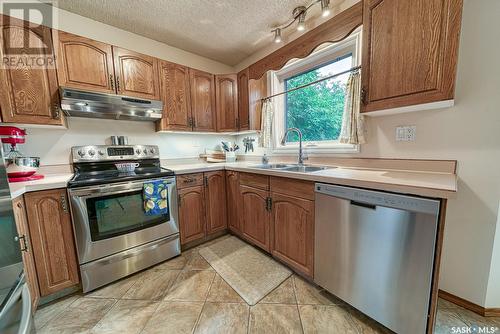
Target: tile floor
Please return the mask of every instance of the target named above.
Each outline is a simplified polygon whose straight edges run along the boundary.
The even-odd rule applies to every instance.
[[[35,315],[35,323],[38,333],[139,333],[143,334],[162,333],[341,333],[391,333],[376,323],[326,292],[317,288],[294,274],[252,308],[224,281],[198,253],[198,248],[194,248],[171,260],[85,295],[73,295],[40,308]],[[440,299],[436,330],[438,334],[452,333],[452,327],[481,326],[500,327],[500,318],[484,318],[448,302]]]

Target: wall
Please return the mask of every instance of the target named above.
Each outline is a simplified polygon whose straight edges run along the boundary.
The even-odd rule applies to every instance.
[[[459,58],[455,106],[447,109],[416,112],[391,116],[366,118],[368,144],[362,145],[360,154],[352,155],[358,157],[451,159],[458,160],[459,191],[455,199],[450,200],[448,205],[441,273],[440,288],[482,306],[500,308],[500,222],[498,216],[500,193],[500,69],[497,62],[500,57],[500,46],[497,42],[500,29],[500,0],[465,0]],[[395,142],[395,127],[400,125],[417,125],[417,140],[413,142]]]
[[[40,156],[42,165],[49,165],[68,164],[70,160],[70,150],[71,146],[105,144],[111,135],[128,135],[130,144],[150,144],[159,146],[161,159],[190,158],[196,158],[207,149],[214,149],[219,145],[221,140],[231,141],[232,137],[215,134],[200,135],[173,133],[154,133],[154,122],[142,122],[75,118],[68,118],[69,126],[68,130],[53,128],[49,129],[39,128],[27,128],[28,135],[26,144],[19,148],[26,156]]]
[[[234,69],[229,66],[213,60],[156,41],[100,22],[60,9],[54,7],[55,13],[56,28],[64,31],[128,49],[187,66],[216,74],[233,73]],[[0,13],[2,8],[0,7]]]

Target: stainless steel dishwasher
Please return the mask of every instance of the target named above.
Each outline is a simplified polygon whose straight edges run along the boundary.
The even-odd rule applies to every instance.
[[[315,218],[315,265],[314,280],[319,285],[375,320],[397,333],[426,333],[429,311],[440,201],[431,199],[317,183],[315,187],[316,191]]]

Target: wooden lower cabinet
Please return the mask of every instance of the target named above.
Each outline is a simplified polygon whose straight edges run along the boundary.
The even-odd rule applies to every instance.
[[[286,263],[293,268],[310,277],[313,277],[314,247],[314,201],[276,193],[272,193],[272,216],[271,220],[272,232],[272,255]]]
[[[226,194],[226,188],[225,171],[216,171],[214,172],[205,173],[204,177],[205,179],[205,194],[206,210],[207,234],[212,234],[227,229],[227,217]]]
[[[239,173],[234,171],[226,171],[226,191],[227,213],[228,226],[231,231],[237,235],[241,235],[242,231],[241,231],[239,210],[238,210],[240,203],[239,178]]]
[[[66,189],[56,189],[52,190],[31,192],[24,195],[26,206],[29,230],[31,237],[31,241],[41,296],[45,296],[75,285],[79,283],[78,267],[75,250],[71,220],[67,198]]]
[[[19,238],[21,243],[22,257],[24,265],[24,270],[25,276],[30,292],[33,309],[36,309],[40,298],[40,293],[37,276],[33,251],[28,225],[26,210],[23,196],[19,196],[12,201],[13,207],[13,211],[16,223]]]
[[[243,236],[250,241],[270,253],[270,213],[268,203],[269,203],[269,191],[241,185],[240,186],[241,208],[241,216],[243,228]]]
[[[196,186],[184,188],[178,190],[178,197],[179,217],[181,244],[184,244],[204,237],[206,232],[205,225],[205,201],[204,186]]]

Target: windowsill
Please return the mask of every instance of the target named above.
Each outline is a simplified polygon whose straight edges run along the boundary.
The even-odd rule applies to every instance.
[[[360,153],[360,146],[351,144],[330,144],[332,145],[309,146],[303,146],[303,150],[307,155],[326,154],[356,153]],[[273,155],[287,155],[297,153],[299,148],[298,145],[288,145],[286,146],[280,146],[273,149],[272,152]]]

